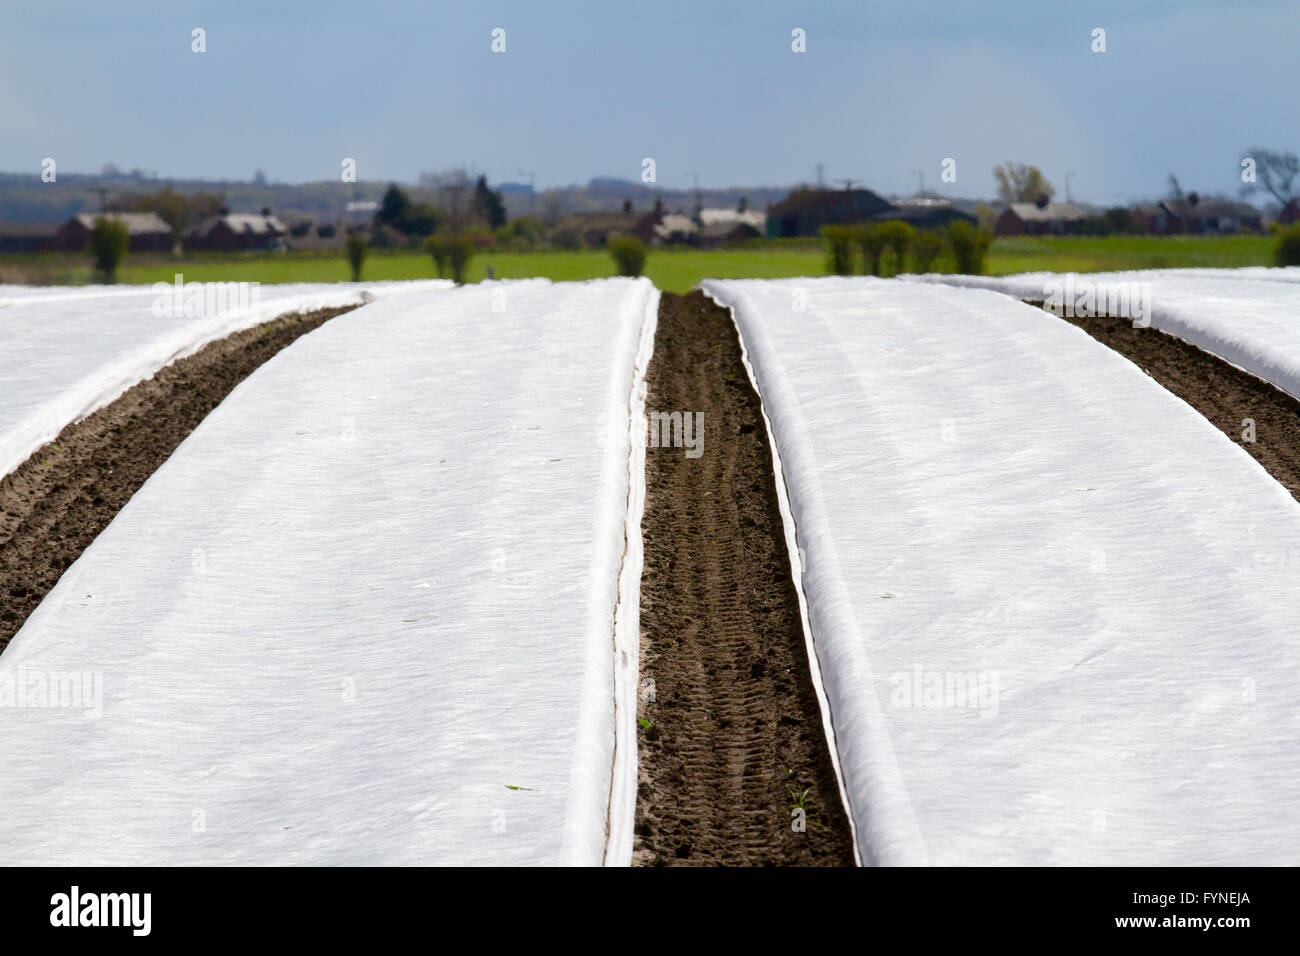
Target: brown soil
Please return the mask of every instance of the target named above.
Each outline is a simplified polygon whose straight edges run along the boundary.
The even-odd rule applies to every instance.
[[[743,368],[737,335],[729,313],[696,291],[687,296],[662,294],[654,356],[648,371],[647,411],[703,412],[703,455],[687,459],[684,448],[647,448],[647,495],[644,519],[645,563],[641,589],[641,700],[639,706],[639,782],[634,863],[641,865],[853,865],[851,838],[814,691],[779,508],[767,435],[758,400]],[[792,809],[801,800],[808,819],[805,832],[794,831]]]
[[[0,652],[64,572],[189,433],[247,376],[294,340],[354,306],[284,316],[210,344],[192,356],[177,361],[90,416],[65,428],[55,441],[41,448],[14,472],[0,480]]]
[[[1074,317],[1065,319],[1137,364],[1168,390],[1189,404],[1249,453],[1296,498],[1300,501],[1300,401],[1262,380],[1182,340],[1154,328],[1134,328],[1129,320],[1109,317]],[[1255,442],[1243,441],[1243,420],[1252,419],[1255,424]],[[1042,307],[1044,303],[1032,300],[1030,304]]]

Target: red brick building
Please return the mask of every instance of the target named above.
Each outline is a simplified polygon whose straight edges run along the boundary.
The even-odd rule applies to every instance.
[[[104,212],[97,214],[77,214],[57,232],[54,243],[57,248],[76,251],[86,250],[97,219],[102,217],[122,224],[126,227],[129,237],[128,252],[171,252],[175,239],[173,229],[155,213]]]

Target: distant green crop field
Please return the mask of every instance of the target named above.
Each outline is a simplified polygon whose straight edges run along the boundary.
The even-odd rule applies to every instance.
[[[1159,268],[1270,266],[1274,238],[1263,236],[1119,237],[1011,237],[994,240],[987,265],[989,275],[1041,270],[1083,272]],[[656,248],[649,252],[645,274],[662,290],[685,293],[705,278],[770,278],[825,275],[824,253],[817,241],[771,241],[723,249]],[[313,253],[279,253],[181,257],[130,255],[119,269],[120,283],[170,282],[177,271],[188,281],[242,281],[266,283],[347,281],[351,274],[341,251],[336,256]],[[545,277],[558,281],[602,278],[615,273],[610,255],[602,250],[480,253],[471,264],[470,282],[485,279],[489,265],[497,278]],[[89,257],[59,254],[0,257],[0,282],[81,283],[92,281]],[[433,278],[436,273],[431,257],[411,253],[372,250],[364,265],[364,280]],[[942,258],[935,267],[945,269]]]
[[[645,274],[662,290],[686,293],[704,278],[783,277],[823,274],[823,254],[816,246],[799,249],[654,249],[647,259]],[[120,283],[149,283],[171,280],[175,272],[182,272],[187,281],[326,282],[349,280],[350,272],[344,259],[303,258],[269,255],[255,259],[136,263],[128,259],[119,272]],[[474,258],[468,279],[473,282],[484,280],[490,266],[496,278],[544,277],[557,281],[585,280],[615,275],[612,258],[603,251],[586,250],[573,252],[483,253]],[[437,274],[431,257],[420,255],[371,254],[365,262],[363,280],[435,278]]]
[[[1031,271],[1084,272],[1169,268],[1268,266],[1272,264],[1273,236],[1197,236],[1033,237],[1023,236],[996,239],[991,248],[987,272],[994,275]]]

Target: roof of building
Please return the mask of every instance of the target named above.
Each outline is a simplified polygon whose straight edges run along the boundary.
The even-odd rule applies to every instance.
[[[692,235],[699,230],[693,219],[682,214],[664,214],[654,226],[654,233],[664,239],[676,234]]]
[[[770,207],[769,213],[797,212],[805,209],[850,204],[858,211],[869,214],[890,207],[890,203],[874,192],[868,189],[839,190],[825,189],[800,189],[792,192],[789,196]]]
[[[748,210],[742,211],[732,208],[702,208],[699,213],[700,220],[704,226],[723,225],[731,226],[740,225],[747,225],[761,231],[765,228],[766,214],[756,210]]]
[[[1009,208],[1022,220],[1027,222],[1034,221],[1044,222],[1064,220],[1068,221],[1086,218],[1084,211],[1075,203],[1049,203],[1041,208],[1034,203],[1017,203],[1009,203]]]
[[[232,232],[246,234],[272,236],[287,232],[287,226],[275,215],[248,214],[235,213],[231,214],[208,216],[190,231],[190,237],[206,237],[219,225],[224,223]]]
[[[129,235],[135,235],[155,233],[171,234],[172,228],[154,212],[104,212],[100,213],[83,213],[75,216],[74,220],[88,230],[93,229],[97,219],[102,217],[123,224],[127,229]]]
[[[1262,215],[1257,208],[1250,204],[1227,199],[1213,198],[1201,199],[1197,205],[1191,208],[1194,215],[1219,217],[1220,216],[1257,217]]]

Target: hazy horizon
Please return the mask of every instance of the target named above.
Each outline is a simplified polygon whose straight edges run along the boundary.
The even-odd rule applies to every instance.
[[[396,0],[381,4],[134,1],[110,6],[74,0],[59,5],[6,6],[0,13],[1,169],[39,175],[42,158],[55,158],[60,172],[93,175],[106,164],[157,172],[161,179],[248,181],[261,169],[272,184],[337,180],[342,159],[354,158],[359,180],[414,183],[422,172],[461,166],[482,170],[492,182],[527,182],[532,172],[539,190],[583,185],[593,178],[639,179],[643,158],[653,157],[660,189],[709,188],[781,188],[815,180],[821,162],[828,187],[850,178],[882,194],[914,194],[923,175],[926,190],[953,197],[992,196],[992,165],[1008,160],[1038,165],[1056,186],[1058,199],[1072,198],[1105,205],[1163,195],[1172,172],[1190,192],[1237,195],[1240,156],[1251,147],[1300,152],[1300,108],[1295,99],[1300,28],[1297,4],[1268,0],[1231,7],[1194,1],[1173,12],[1149,0],[1046,7],[1012,1],[969,7],[929,2],[886,2],[869,9],[820,4],[665,2],[646,9],[582,1],[537,6],[496,0],[469,7]],[[956,159],[957,182],[940,182],[941,163]],[[1093,29],[1106,30],[1106,53],[1091,52]],[[205,30],[206,53],[191,52],[192,29]],[[506,53],[490,51],[494,28],[505,29]],[[790,50],[795,27],[807,31],[805,53]]]

